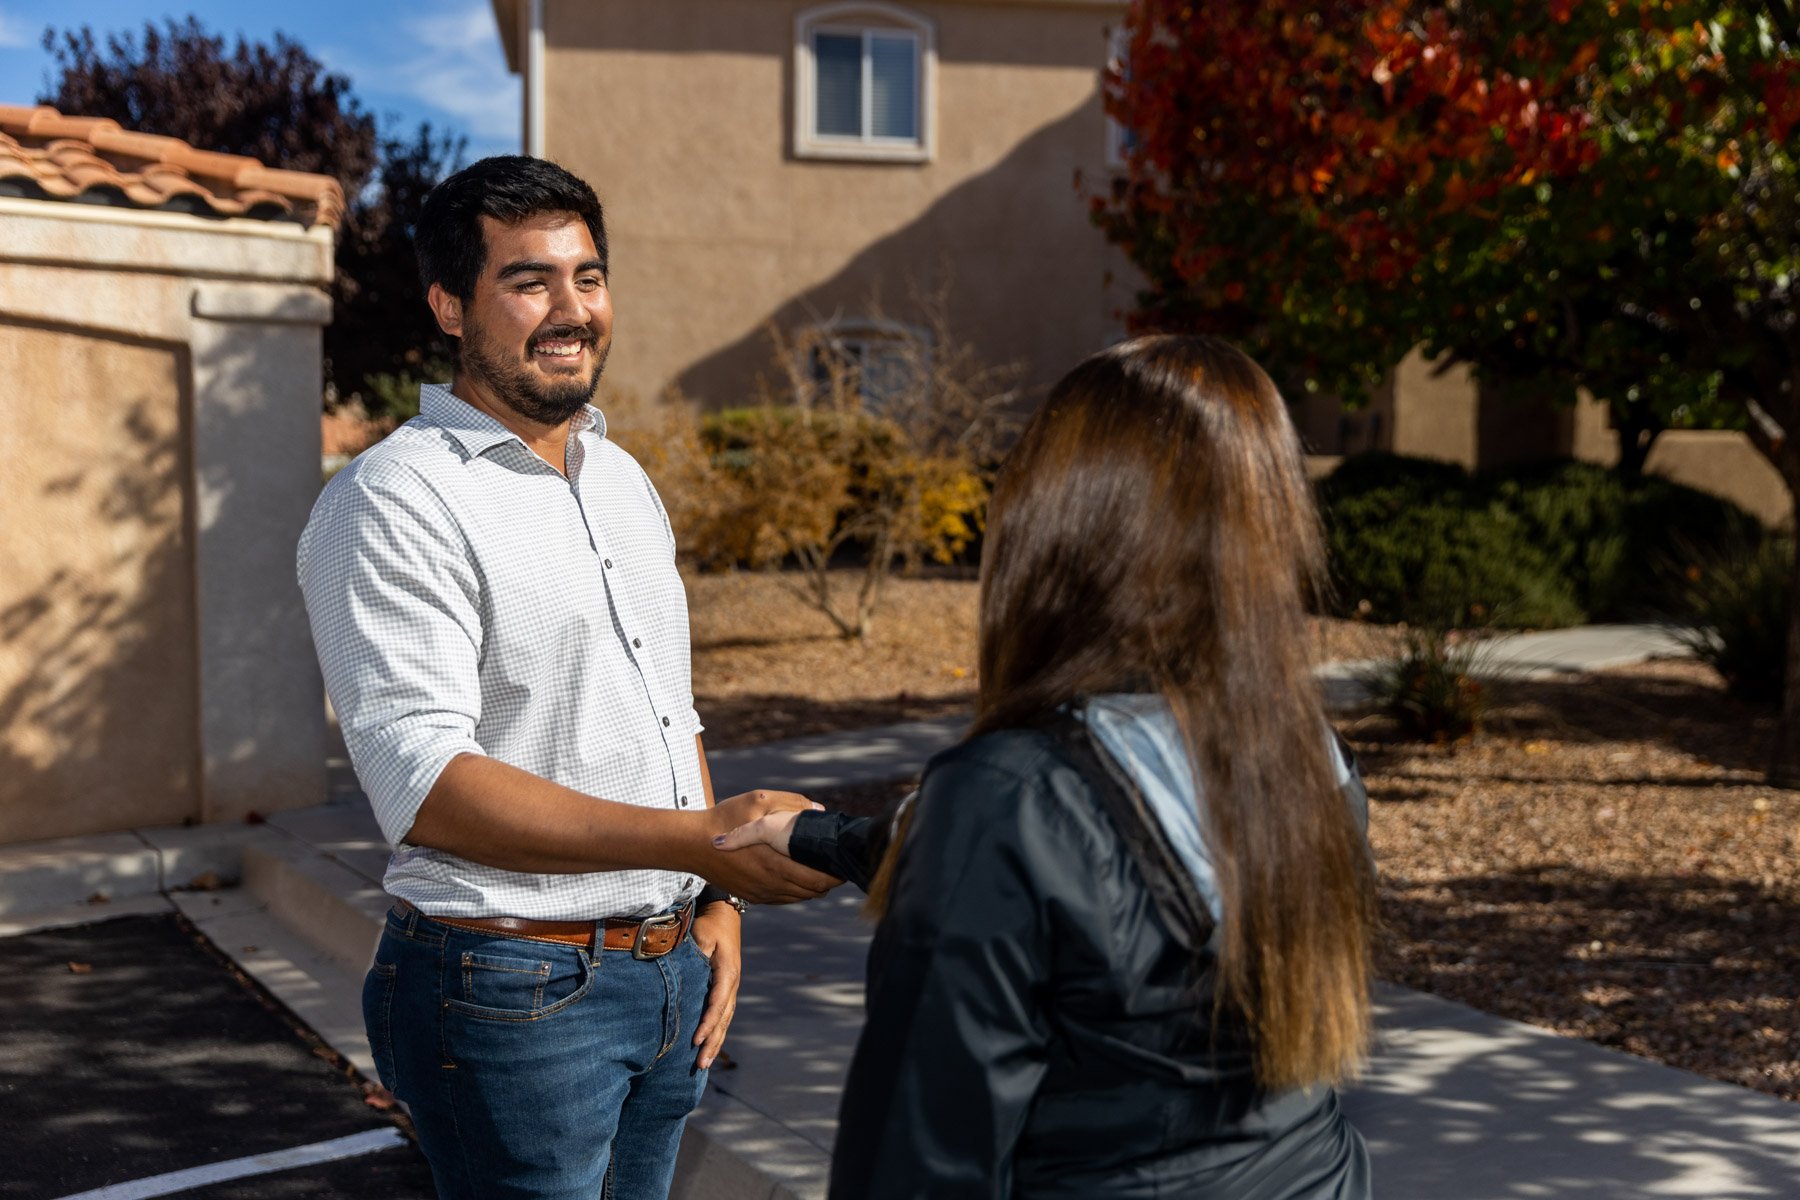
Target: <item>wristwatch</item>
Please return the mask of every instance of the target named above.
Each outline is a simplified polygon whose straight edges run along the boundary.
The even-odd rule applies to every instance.
[[[702,911],[711,904],[722,901],[730,904],[741,916],[747,911],[748,905],[745,901],[712,884],[707,884],[696,897],[695,906],[696,912]]]

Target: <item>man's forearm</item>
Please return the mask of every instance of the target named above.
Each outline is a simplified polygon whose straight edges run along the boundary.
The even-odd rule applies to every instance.
[[[451,760],[428,793],[406,838],[409,843],[439,849],[482,864],[512,871],[551,874],[640,869],[677,870],[698,874],[710,848],[710,832],[700,814],[652,809],[588,796],[492,758],[467,753]]]

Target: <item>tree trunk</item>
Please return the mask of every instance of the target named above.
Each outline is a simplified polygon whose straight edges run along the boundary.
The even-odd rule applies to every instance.
[[[1616,404],[1613,408],[1613,424],[1618,432],[1618,473],[1629,479],[1638,479],[1643,473],[1643,465],[1651,455],[1651,448],[1665,427],[1661,421],[1650,421],[1634,414],[1633,407]]]
[[[1793,506],[1794,561],[1791,567],[1788,600],[1788,624],[1783,693],[1774,751],[1769,772],[1770,783],[1800,789],[1800,470],[1782,472],[1788,485]]]
[[[1622,418],[1615,411],[1615,422],[1617,426],[1619,457],[1616,468],[1619,473],[1629,478],[1641,477],[1651,449],[1664,427],[1657,422],[1632,421]]]

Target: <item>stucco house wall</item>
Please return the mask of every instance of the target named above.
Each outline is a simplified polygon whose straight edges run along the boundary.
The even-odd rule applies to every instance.
[[[712,406],[741,403],[754,376],[769,367],[768,322],[790,327],[881,314],[903,323],[915,320],[917,293],[947,287],[947,318],[988,362],[1022,364],[1033,382],[1048,383],[1080,357],[1113,341],[1122,328],[1115,314],[1131,299],[1125,264],[1090,225],[1077,173],[1092,187],[1102,183],[1109,137],[1097,86],[1124,3],[946,2],[825,6],[780,0],[542,0],[543,153],[593,182],[608,210],[617,329],[608,382],[649,399],[672,385]],[[799,18],[827,6],[835,21],[881,25],[895,12],[930,29],[936,100],[928,105],[931,151],[922,161],[875,161],[802,155],[795,127]],[[497,18],[529,96],[539,84],[530,76],[530,0],[494,0]]]

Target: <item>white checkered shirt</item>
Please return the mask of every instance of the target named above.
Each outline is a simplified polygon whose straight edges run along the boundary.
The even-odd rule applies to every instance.
[[[487,755],[586,794],[636,805],[699,811],[705,804],[693,701],[686,600],[666,514],[648,478],[632,458],[606,438],[603,417],[589,406],[571,424],[566,479],[496,420],[454,397],[446,386],[426,385],[419,415],[351,463],[323,490],[299,543],[298,573],[326,683],[356,771],[393,852],[383,883],[387,891],[434,915],[582,919],[655,914],[696,895],[702,881],[679,873],[641,870],[580,874],[533,874],[502,870],[404,841],[420,807],[447,762],[460,753]]]

